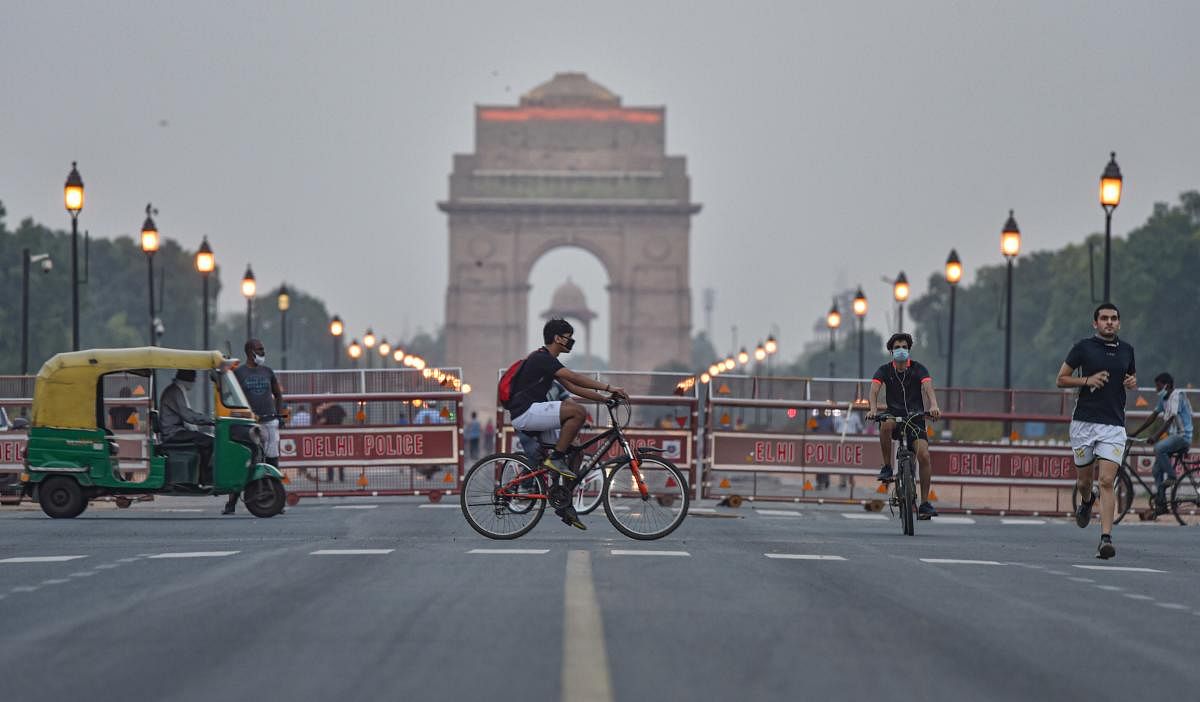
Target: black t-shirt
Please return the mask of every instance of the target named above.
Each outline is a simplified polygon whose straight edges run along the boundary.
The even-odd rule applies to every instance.
[[[510,416],[514,419],[527,411],[532,404],[544,401],[554,380],[555,372],[565,367],[549,351],[542,347],[530,354],[524,362],[512,383],[509,407]]]
[[[1076,342],[1065,358],[1065,364],[1074,370],[1080,370],[1084,377],[1108,370],[1109,376],[1107,383],[1097,391],[1086,386],[1079,388],[1076,405],[1072,416],[1074,420],[1107,425],[1125,426],[1126,391],[1123,384],[1125,374],[1135,374],[1134,350],[1131,345],[1118,339],[1108,342],[1096,336]]]
[[[926,367],[910,359],[905,366],[898,368],[895,364],[890,362],[881,366],[874,374],[873,382],[883,383],[886,393],[887,413],[902,417],[912,413],[925,411],[922,395],[922,387],[924,382],[931,382],[931,377]]]

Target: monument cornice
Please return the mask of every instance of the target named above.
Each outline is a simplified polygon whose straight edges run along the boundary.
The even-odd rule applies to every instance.
[[[587,213],[662,214],[695,215],[701,211],[702,204],[668,199],[643,200],[639,199],[539,199],[517,198],[460,198],[437,203],[438,209],[449,214],[462,213],[571,213]]]

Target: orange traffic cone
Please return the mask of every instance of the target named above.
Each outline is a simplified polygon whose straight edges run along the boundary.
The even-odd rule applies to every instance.
[[[673,476],[669,476],[666,482],[666,488],[672,488],[677,487],[677,483],[674,479]]]
[[[880,483],[875,492],[882,494],[886,494],[888,490],[886,484]]]
[[[443,482],[446,483],[450,483],[454,482],[454,477],[452,473],[448,472],[444,475]]]
[[[730,482],[727,478],[723,478],[719,484],[719,488],[726,489],[730,488],[731,486]]]
[[[368,480],[365,474],[364,470],[360,475],[356,482],[358,487],[365,488],[368,484]]]
[[[812,483],[810,480],[806,479],[803,486],[803,491],[812,491],[814,488]]]
[[[937,501],[938,499],[936,491],[932,488],[931,488],[928,495],[928,500],[931,502]]]

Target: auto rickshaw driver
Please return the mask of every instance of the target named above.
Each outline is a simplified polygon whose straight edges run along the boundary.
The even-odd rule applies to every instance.
[[[197,371],[190,369],[181,369],[176,372],[174,380],[163,390],[159,405],[161,434],[164,444],[181,445],[191,445],[198,451],[200,460],[199,470],[201,483],[211,484],[211,458],[213,450],[213,435],[197,430],[201,426],[214,426],[214,419],[191,408],[187,395],[194,385]]]

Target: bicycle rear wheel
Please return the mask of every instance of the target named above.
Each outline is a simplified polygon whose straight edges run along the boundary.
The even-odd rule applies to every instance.
[[[1115,486],[1117,502],[1117,508],[1114,523],[1119,523],[1130,510],[1132,506],[1134,498],[1132,480],[1124,468],[1118,473]],[[1096,500],[1093,506],[1093,518],[1099,518],[1099,490],[1098,483],[1093,482],[1093,495]],[[1078,489],[1073,487],[1071,491],[1072,497],[1072,516],[1078,511],[1079,503],[1079,494]]]
[[[637,472],[641,479],[641,486],[635,476],[633,463],[627,460],[614,468],[607,482],[603,497],[603,502],[608,519],[620,532],[633,539],[644,540],[659,539],[669,534],[679,526],[687,515],[689,503],[689,492],[686,479],[676,466],[665,460],[642,456],[638,461]]]
[[[1186,525],[1184,516],[1191,516],[1200,515],[1200,467],[1189,470],[1178,478],[1171,491],[1170,506],[1172,512],[1179,524]]]
[[[915,535],[915,503],[916,489],[914,483],[911,462],[902,462],[899,467],[899,481],[896,487],[899,493],[900,511],[903,534],[909,536]]]
[[[495,454],[482,459],[469,469],[464,479],[460,500],[463,515],[472,528],[488,538],[504,540],[517,538],[529,532],[540,520],[546,508],[546,486],[540,475],[536,475],[523,454]],[[515,482],[521,475],[528,475],[525,479]]]
[[[586,515],[592,513],[601,503],[606,482],[607,471],[601,467],[587,473],[576,487],[572,493],[572,504],[578,515]]]

